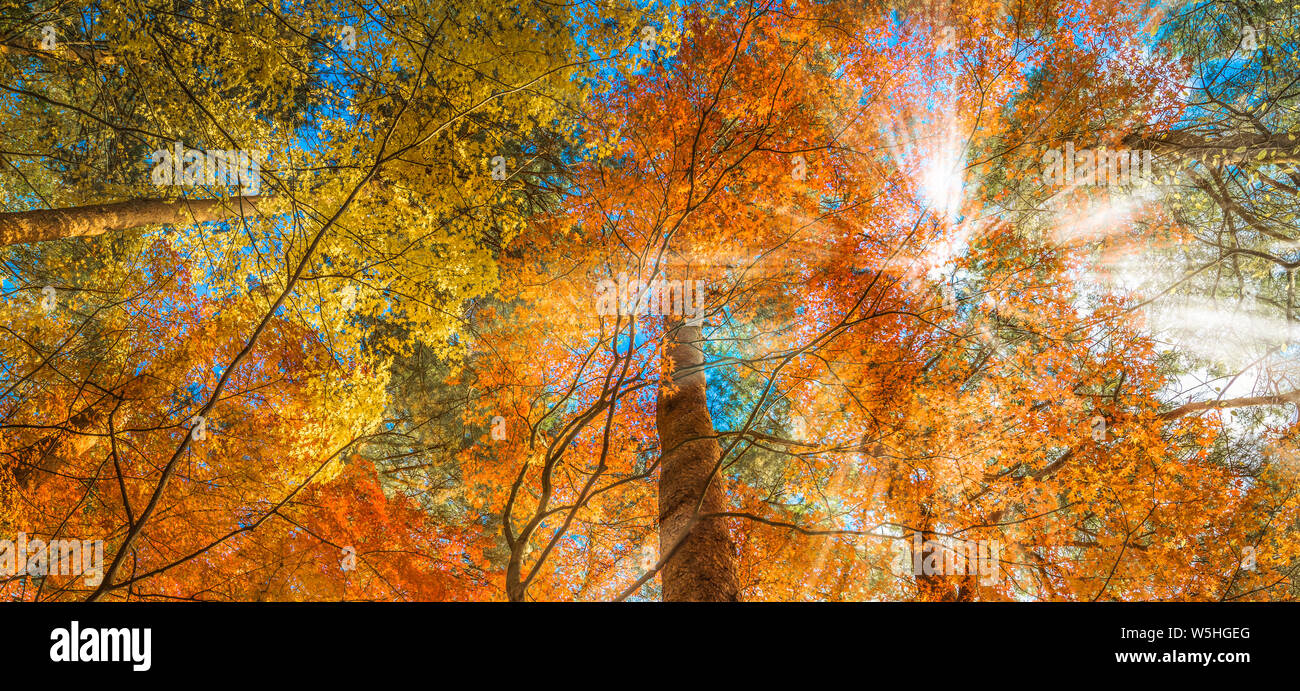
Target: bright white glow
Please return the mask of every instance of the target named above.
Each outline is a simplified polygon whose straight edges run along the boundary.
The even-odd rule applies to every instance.
[[[950,118],[945,123],[939,149],[928,156],[922,175],[921,186],[927,204],[949,224],[954,223],[960,213],[964,192],[963,170],[965,166],[965,158],[956,122]]]

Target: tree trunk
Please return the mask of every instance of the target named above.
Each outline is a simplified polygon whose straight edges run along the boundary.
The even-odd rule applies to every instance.
[[[105,46],[80,42],[57,41],[54,48],[48,49],[39,48],[39,41],[12,42],[0,43],[0,54],[18,55],[46,60],[51,58],[68,60],[73,57],[89,63],[112,65],[117,63],[117,57]]]
[[[720,453],[706,399],[705,375],[702,370],[684,371],[703,364],[701,327],[669,322],[669,332],[675,327],[676,339],[665,352],[672,375],[671,383],[661,381],[656,417],[662,456],[659,490],[659,526],[661,555],[668,555],[682,541],[661,570],[664,601],[739,601],[735,548],[722,519],[693,519],[702,494],[701,515],[726,510],[722,473],[709,480]]]
[[[138,199],[122,202],[55,209],[0,213],[0,246],[4,246],[78,237],[93,237],[112,231],[124,230],[147,225],[207,222],[250,215],[256,212],[255,202],[269,197],[238,197],[231,199],[185,200]]]
[[[1125,145],[1134,148],[1151,150],[1156,156],[1169,156],[1186,160],[1195,160],[1234,164],[1259,163],[1280,164],[1300,161],[1300,133],[1234,133],[1212,139],[1181,131],[1176,131],[1152,136],[1131,133],[1122,140]]]
[[[944,573],[935,574],[917,573],[914,576],[919,595],[917,600],[929,602],[969,602],[974,600],[977,589],[977,577],[972,571],[977,565],[968,563],[963,566],[967,573],[956,575]],[[943,550],[934,533],[922,530],[922,549],[921,558],[922,562],[932,556],[938,563],[943,563]]]

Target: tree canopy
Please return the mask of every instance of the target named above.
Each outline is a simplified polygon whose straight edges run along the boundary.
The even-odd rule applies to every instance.
[[[1054,0],[915,2],[765,0],[520,2],[142,0],[130,3],[26,2],[0,12],[0,538],[103,541],[102,573],[33,573],[0,554],[0,598],[7,600],[1294,600],[1300,592],[1299,381],[1295,379],[1300,190],[1300,15],[1287,4]]]

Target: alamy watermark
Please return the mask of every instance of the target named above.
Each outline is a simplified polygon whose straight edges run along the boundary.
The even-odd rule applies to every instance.
[[[85,585],[98,586],[103,578],[104,545],[102,540],[90,540],[52,539],[47,542],[38,538],[29,539],[25,533],[18,533],[18,540],[0,540],[0,577],[19,575],[29,575],[39,577],[50,575],[83,576]]]
[[[239,186],[245,195],[256,195],[260,193],[261,165],[265,157],[262,151],[234,150],[210,150],[188,149],[178,140],[169,148],[153,151],[149,159],[155,164],[150,174],[152,183],[159,186],[180,185]]]
[[[895,556],[891,563],[891,572],[897,576],[928,576],[979,575],[981,585],[990,586],[998,582],[1000,575],[1000,563],[1001,545],[997,540],[964,540],[948,537],[942,537],[923,541],[920,533],[914,533],[911,545],[901,540],[895,543]]]
[[[148,671],[151,667],[151,628],[115,628],[81,627],[79,621],[73,620],[67,628],[59,627],[52,630],[50,635],[51,645],[49,656],[52,662],[130,662],[134,671]]]
[[[703,282],[696,280],[668,280],[656,278],[649,282],[643,282],[639,279],[629,280],[626,273],[620,273],[617,280],[605,279],[597,284],[596,311],[600,316],[615,316],[640,315],[663,316],[673,315],[685,317],[688,325],[697,326],[702,323],[705,311]]]
[[[1042,158],[1042,177],[1045,184],[1051,187],[1090,186],[1136,186],[1165,184],[1170,181],[1154,171],[1154,153],[1150,150],[1108,149],[1075,149],[1073,142],[1067,142],[1063,148],[1056,148],[1045,151]]]

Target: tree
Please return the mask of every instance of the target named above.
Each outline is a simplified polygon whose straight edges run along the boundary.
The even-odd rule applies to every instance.
[[[75,525],[108,542],[110,565],[89,598],[204,597],[213,583],[193,580],[194,567],[219,559],[229,575],[247,572],[228,549],[246,534],[290,518],[298,496],[337,473],[333,468],[377,434],[387,363],[420,343],[447,351],[461,302],[491,289],[495,277],[491,247],[511,234],[530,203],[528,188],[492,176],[497,157],[512,156],[511,174],[572,106],[581,87],[574,75],[588,60],[574,47],[572,23],[592,8],[538,6],[505,12],[412,5],[393,13],[377,5],[303,5],[268,11],[258,4],[160,3],[114,7],[56,5],[7,18],[3,72],[8,170],[0,180],[9,211],[1,217],[10,264],[6,434],[6,463],[23,504],[41,507],[6,524],[49,536]],[[121,504],[105,518],[100,470],[111,458]],[[438,584],[388,584],[387,598],[455,592]],[[299,538],[262,551],[260,570],[284,564]],[[209,420],[229,459],[201,450]],[[69,478],[78,479],[89,501],[67,504]],[[366,342],[358,334],[378,321],[390,340]],[[57,50],[27,41],[52,25]],[[216,500],[189,523],[177,518],[187,506]],[[591,35],[593,49],[620,38],[617,29]],[[273,354],[295,342],[304,347],[285,362]],[[99,522],[77,523],[75,513],[99,515]],[[249,591],[231,587],[223,595],[237,599]],[[257,396],[289,385],[280,398]],[[228,426],[244,414],[253,427]],[[53,303],[18,298],[29,291]],[[366,472],[351,474],[366,492]],[[284,415],[282,427],[262,415]],[[67,516],[54,524],[36,517]],[[429,558],[413,548],[407,558]]]
[[[1126,0],[931,4],[748,0],[740,3],[398,4],[255,5],[225,2],[31,6],[0,23],[4,302],[0,347],[0,533],[104,540],[103,577],[0,575],[0,592],[15,599],[976,600],[1294,599],[1297,555],[1295,387],[1290,383],[1291,256],[1290,15],[1263,7],[1270,28],[1249,57],[1233,54],[1236,6],[1198,6],[1165,15]],[[1229,56],[1189,54],[1208,27]],[[1202,323],[1228,315],[1211,339]]]
[[[1212,451],[1212,428],[1166,400],[1174,370],[1133,315],[1140,296],[1075,279],[1095,251],[1095,238],[1067,232],[1073,219],[1040,175],[1043,150],[1089,125],[1115,133],[1177,104],[1158,77],[1170,72],[1168,63],[1130,51],[1141,23],[1108,7],[1069,21],[1021,7],[1009,16],[977,4],[961,9],[962,50],[934,57],[942,22],[909,46],[847,42],[816,54],[804,45],[836,46],[830,36],[886,33],[885,18],[856,15],[854,31],[818,30],[808,15],[788,20],[757,5],[719,22],[706,12],[687,26],[680,53],[610,97],[600,129],[624,136],[607,157],[584,168],[569,206],[522,238],[500,329],[479,335],[491,345],[491,388],[512,387],[499,407],[516,415],[536,455],[497,455],[517,471],[503,498],[513,561],[505,587],[513,598],[631,595],[662,569],[668,599],[731,599],[725,584],[732,558],[745,599],[912,597],[929,599],[1162,597],[1169,593],[1227,594],[1249,538],[1238,518],[1257,513],[1260,497],[1244,496]],[[699,357],[674,320],[600,305],[613,286],[625,301],[620,273],[635,281],[702,279],[708,287],[705,369],[712,375],[708,403],[674,416],[668,374]],[[687,496],[695,526],[727,520],[729,535],[695,556],[689,538],[675,542],[663,492],[680,443],[701,447],[689,455],[708,481]],[[992,574],[910,569],[959,548],[1001,542],[1003,556]],[[950,115],[938,122],[911,122],[912,134],[878,127],[932,110],[933,82],[957,78]],[[653,525],[650,482],[659,470],[659,544],[653,564],[636,563]],[[849,78],[878,88],[880,103],[835,91]],[[650,386],[660,385],[656,440],[649,439]],[[502,330],[544,330],[546,339],[523,346]],[[1192,542],[1203,565],[1166,571],[1159,564],[1184,561]],[[927,67],[899,75],[888,70],[910,57]],[[577,559],[587,565],[576,582],[562,569]],[[1109,432],[1095,442],[1088,427],[1099,416]],[[1194,500],[1205,510],[1193,516],[1170,508]],[[887,572],[902,549],[908,569]],[[627,589],[596,579],[604,579],[635,578]],[[1074,203],[1088,204],[1089,190],[1075,190]],[[725,501],[699,498],[725,487]]]

